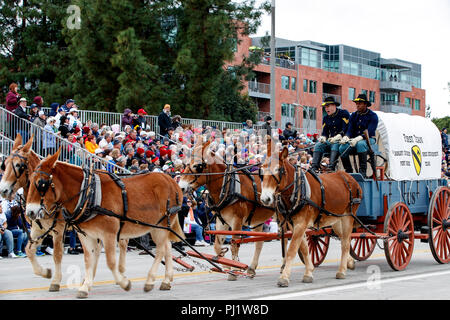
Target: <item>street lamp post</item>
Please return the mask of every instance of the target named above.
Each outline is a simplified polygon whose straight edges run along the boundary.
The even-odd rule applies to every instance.
[[[275,0],[272,0],[271,7],[271,30],[270,53],[271,51],[270,58],[270,114],[276,125],[275,112],[275,58],[276,60],[275,53]]]

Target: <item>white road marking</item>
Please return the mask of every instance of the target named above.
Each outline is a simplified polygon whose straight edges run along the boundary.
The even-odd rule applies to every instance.
[[[357,283],[339,286],[309,290],[298,292],[268,296],[252,299],[250,300],[271,300],[292,299],[300,297],[305,296],[328,293],[346,290],[357,288],[365,287],[368,285],[366,281]],[[384,284],[410,280],[446,275],[450,274],[450,269],[449,271],[435,272],[415,275],[400,277],[391,278],[383,280],[380,280],[376,283],[381,285]]]

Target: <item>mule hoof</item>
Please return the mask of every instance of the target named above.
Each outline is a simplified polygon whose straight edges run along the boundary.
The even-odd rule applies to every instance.
[[[336,275],[336,279],[345,279],[346,277],[344,273],[340,272],[339,271]]]
[[[126,285],[127,286],[122,287],[125,291],[129,291],[131,288],[131,282],[129,279],[128,282]]]
[[[228,274],[228,276],[227,280],[230,281],[235,281],[237,280],[237,276],[233,274]]]
[[[277,283],[279,287],[288,287],[289,285],[289,280],[283,278],[279,278],[278,281],[278,283]]]
[[[42,277],[49,279],[52,277],[52,270],[50,269],[46,269],[46,272],[44,276]]]
[[[170,290],[171,288],[171,287],[170,283],[168,283],[162,282],[160,286],[159,290]]]
[[[153,290],[154,286],[154,284],[145,284],[144,288],[144,292],[149,292],[149,291]]]
[[[351,263],[350,261],[347,265],[347,269],[351,270],[355,270],[355,263],[353,260]]]
[[[305,283],[313,283],[313,277],[311,276],[304,276],[302,282]]]
[[[250,277],[251,275],[252,279],[256,274],[256,273],[255,269],[251,268],[248,268],[247,272]]]
[[[84,291],[78,291],[77,294],[77,298],[82,299],[87,298],[88,296],[88,292]]]
[[[51,284],[49,288],[49,292],[58,292],[60,289],[60,284]]]

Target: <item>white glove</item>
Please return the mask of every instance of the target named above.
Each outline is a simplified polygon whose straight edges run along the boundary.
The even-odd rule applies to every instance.
[[[318,140],[319,142],[324,143],[328,140],[327,139],[325,136],[320,136]]]
[[[356,137],[352,139],[350,139],[349,143],[351,147],[355,147],[357,143],[358,142],[364,139],[363,138],[362,136],[357,136],[359,137]]]
[[[350,138],[348,136],[344,136],[340,141],[340,144],[345,144],[349,142]]]
[[[336,136],[332,137],[331,136],[328,140],[328,142],[332,143],[336,143],[340,141],[342,138],[341,134],[337,134]]]

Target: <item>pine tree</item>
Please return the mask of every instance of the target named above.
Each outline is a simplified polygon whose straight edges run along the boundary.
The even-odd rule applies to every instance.
[[[15,82],[19,84],[20,93],[30,99],[39,94],[48,97],[47,102],[67,91],[63,80],[60,76],[66,68],[66,62],[64,49],[65,45],[61,32],[63,19],[66,14],[65,9],[70,1],[64,0],[26,0],[22,1],[2,0],[0,4],[0,45],[0,85],[3,89],[3,94],[5,94],[10,83]],[[58,84],[53,86],[48,84]]]

